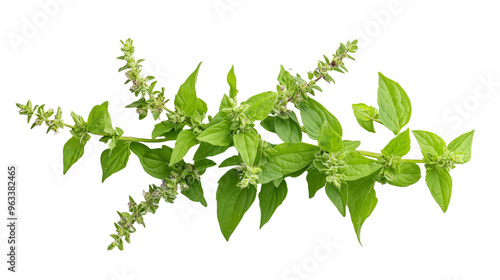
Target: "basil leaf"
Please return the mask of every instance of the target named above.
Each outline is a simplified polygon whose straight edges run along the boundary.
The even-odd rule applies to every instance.
[[[248,107],[243,113],[251,120],[264,120],[268,116],[272,109],[277,98],[277,93],[269,91],[262,93],[258,94],[251,97],[246,101],[241,103],[241,105],[248,105]]]
[[[348,189],[347,192],[347,206],[348,206],[351,218],[359,243],[361,244],[360,235],[362,226],[367,218],[371,215],[378,201],[374,188],[375,181],[373,180],[373,176],[369,176],[364,178],[354,181],[347,182]]]
[[[340,124],[336,118],[323,106],[312,98],[309,98],[302,101],[298,106],[305,129],[306,134],[313,140],[317,140],[319,135],[320,130],[322,125],[326,122],[340,135],[342,136],[342,128]]]
[[[208,110],[207,104],[201,99],[199,98],[197,98],[197,107],[195,112],[192,117],[195,121],[197,121],[201,123],[204,120],[206,113]]]
[[[219,146],[229,146],[231,143],[231,129],[230,131],[231,124],[231,120],[224,120],[220,122],[211,126],[206,129],[200,134],[196,137],[199,141],[206,142],[212,145]]]
[[[192,129],[188,130],[182,130],[177,137],[175,146],[172,152],[172,155],[170,161],[170,165],[172,165],[182,160],[189,150],[192,147],[199,143],[196,138],[194,134]]]
[[[348,188],[347,184],[342,184],[340,190],[333,184],[331,183],[327,183],[325,189],[326,194],[344,218],[346,215],[346,208],[347,202]]]
[[[408,129],[403,132],[399,134],[390,141],[381,151],[384,156],[389,156],[393,155],[397,156],[401,156],[401,157],[407,154],[410,150],[410,142],[411,142],[409,133],[409,129]]]
[[[273,147],[276,152],[269,157],[267,162],[264,166],[260,177],[261,183],[266,183],[272,180],[280,178],[275,176],[280,173],[282,176],[286,176],[301,170],[309,165],[314,159],[319,149],[317,146],[305,143],[282,143],[284,144],[277,145]]]
[[[217,216],[221,231],[227,242],[241,220],[246,211],[248,210],[254,201],[256,196],[256,189],[253,185],[243,189],[237,186],[239,179],[238,173],[236,169],[231,169],[220,178],[218,182],[218,188],[216,193],[217,207]]]
[[[197,170],[203,170],[216,165],[217,164],[213,161],[209,159],[201,159],[194,162],[194,165]]]
[[[286,181],[283,180],[277,187],[272,183],[263,184],[260,191],[259,196],[259,203],[261,211],[261,215],[260,228],[268,222],[278,207],[283,202],[286,197],[287,193],[287,186]]]
[[[263,168],[261,173],[259,176],[259,183],[263,184],[274,181],[279,180],[280,180],[284,177],[283,176],[280,171],[279,171],[275,169],[279,169],[275,166],[270,166],[266,167],[267,165],[266,163]]]
[[[309,198],[313,198],[317,191],[324,187],[326,183],[326,174],[322,172],[315,168],[312,168],[307,171],[308,172],[306,178],[306,179],[308,183],[308,188]]]
[[[90,135],[86,134],[83,138],[71,137],[65,144],[63,148],[63,174],[66,174],[70,167],[82,157],[84,153],[84,147],[90,138]]]
[[[229,111],[230,113],[233,107],[234,101],[233,101],[225,94],[224,94],[221,100],[221,103],[219,107],[219,113],[221,117],[228,117]]]
[[[330,153],[336,152],[342,150],[343,146],[342,138],[326,121],[322,126],[319,133],[318,138],[318,144],[320,149],[324,151],[326,151]]]
[[[238,166],[242,164],[242,160],[240,156],[238,155],[234,155],[236,156],[232,156],[226,159],[220,163],[219,168],[221,168],[231,166]]]
[[[343,140],[343,150],[351,152],[352,151],[354,151],[360,146],[361,142],[359,141]]]
[[[427,161],[432,162],[437,157],[443,155],[446,147],[445,141],[437,135],[431,132],[426,131],[414,130],[413,133],[416,138],[419,145],[422,153],[424,157]]]
[[[301,142],[302,138],[302,133],[300,125],[296,119],[296,117],[289,116],[288,118],[283,118],[278,116],[274,118],[274,127],[275,131],[280,138],[283,142],[296,143]],[[289,114],[295,116],[293,112]]]
[[[189,183],[189,188],[182,190],[181,193],[189,199],[194,202],[199,202],[205,207],[207,207],[207,203],[204,197],[204,194],[202,186],[200,180],[192,180],[194,181]]]
[[[276,117],[270,116],[269,116],[260,122],[260,124],[261,126],[268,131],[275,133],[276,133],[275,126],[274,122],[275,122]]]
[[[435,200],[441,208],[443,212],[446,212],[449,204],[452,192],[452,179],[448,171],[435,167],[431,167],[426,170],[426,182],[429,189],[431,193]]]
[[[130,150],[138,157],[143,168],[146,173],[155,178],[160,179],[164,179],[169,177],[171,173],[172,169],[169,165],[170,157],[171,159],[172,150],[170,147],[163,145],[161,149],[151,149],[145,145],[137,142],[132,142],[130,145]]]
[[[188,116],[192,116],[196,113],[198,104],[198,99],[196,95],[195,85],[197,80],[198,72],[201,65],[201,61],[195,70],[186,80],[180,87],[175,97],[174,103],[176,107],[180,109],[184,114]]]
[[[230,87],[230,91],[229,96],[231,99],[235,99],[237,95],[238,91],[236,88],[236,77],[234,71],[234,65],[233,65],[230,70],[227,76],[227,81]]]
[[[226,151],[229,147],[230,146],[215,146],[205,142],[201,142],[193,157],[194,161],[213,156],[218,155]]]
[[[103,151],[100,158],[102,170],[102,182],[104,182],[106,178],[119,171],[126,167],[129,157],[131,153],[129,148],[130,142],[126,141],[117,141],[116,146],[112,149],[107,149]]]
[[[420,168],[417,164],[413,163],[406,162],[402,162],[398,169],[395,170],[391,168],[386,168],[384,171],[384,177],[387,179],[388,183],[395,186],[404,187],[414,184],[420,180],[421,176],[421,172]]]
[[[173,123],[170,121],[163,121],[155,125],[154,129],[152,132],[152,138],[154,139],[160,136],[165,133],[172,131],[172,130],[174,127]]]
[[[464,154],[464,159],[463,157],[464,162],[463,163],[470,161],[471,157],[471,151],[472,143],[474,132],[474,130],[471,131],[463,134],[454,139],[453,141],[448,144],[448,149],[456,154]]]
[[[108,134],[113,134],[114,132],[111,122],[111,118],[108,111],[108,103],[107,101],[99,105],[94,106],[90,113],[88,117],[87,125],[87,129],[89,133],[101,135]]]
[[[346,182],[347,181],[354,181],[372,174],[381,168],[382,166],[374,161],[363,156],[358,152],[350,152],[344,159],[347,164],[347,166],[344,172]]]
[[[375,133],[374,125],[373,124],[374,120],[378,120],[378,114],[377,109],[371,106],[369,106],[363,103],[359,103],[357,104],[353,104],[352,106],[354,113],[356,119],[359,125],[367,131]]]
[[[249,166],[253,166],[257,154],[257,150],[259,143],[259,138],[256,132],[252,131],[247,131],[245,132],[239,133],[233,136],[234,144],[235,147],[239,153],[243,161]]]
[[[378,102],[379,110],[379,116],[381,123],[395,134],[398,134],[403,127],[409,122],[412,109],[410,99],[400,85],[396,82],[386,77],[379,72]]]

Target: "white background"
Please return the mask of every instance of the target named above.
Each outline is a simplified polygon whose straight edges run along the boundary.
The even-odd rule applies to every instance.
[[[14,162],[19,166],[19,227],[18,274],[7,273],[5,262],[0,267],[1,279],[104,279],[108,280],[151,279],[417,279],[440,280],[499,279],[500,221],[499,187],[498,108],[500,101],[500,51],[498,5],[495,1],[262,1],[229,0],[179,1],[2,1],[0,9],[1,35],[1,167]],[[101,183],[100,154],[106,147],[95,138],[87,145],[84,157],[62,177],[62,147],[70,135],[67,129],[57,135],[45,134],[44,128],[29,129],[25,117],[17,114],[16,102],[46,103],[48,107],[62,106],[66,122],[71,123],[70,111],[86,116],[93,106],[109,99],[113,125],[123,128],[126,135],[148,137],[154,125],[152,117],[139,122],[133,109],[123,109],[134,97],[123,84],[125,77],[116,71],[123,63],[115,59],[120,53],[120,39],[134,38],[137,58],[145,58],[145,72],[156,76],[172,100],[179,86],[195,68],[199,61],[203,61],[197,85],[198,96],[207,101],[210,113],[215,114],[222,94],[227,92],[226,75],[233,63],[238,80],[239,101],[259,92],[275,89],[280,64],[303,75],[315,68],[317,60],[334,52],[340,42],[360,38],[360,48],[355,62],[347,61],[348,75],[335,73],[336,85],[321,84],[325,91],[316,97],[343,123],[344,139],[363,140],[362,149],[378,151],[394,136],[386,129],[377,125],[378,134],[368,133],[358,126],[352,113],[351,104],[361,102],[376,105],[377,71],[399,82],[411,98],[413,110],[409,128],[436,131],[448,142],[462,133],[476,129],[471,163],[452,169],[454,183],[452,199],[447,213],[443,214],[431,196],[423,180],[408,188],[377,185],[378,205],[362,229],[363,248],[359,245],[349,218],[342,218],[321,189],[313,200],[308,200],[305,176],[289,181],[289,196],[263,229],[258,229],[260,214],[257,199],[227,243],[224,239],[217,223],[215,201],[216,181],[224,171],[211,170],[203,179],[208,207],[203,209],[180,196],[173,206],[162,202],[156,215],[146,215],[146,229],[140,228],[123,252],[106,250],[117,219],[116,210],[125,211],[129,194],[139,201],[143,188],[159,181],[146,175],[135,156],[131,155],[127,168]],[[0,230],[0,252],[5,258],[7,230],[3,221]],[[2,213],[6,213],[6,192],[5,188],[0,194]],[[421,157],[414,141],[411,157]]]

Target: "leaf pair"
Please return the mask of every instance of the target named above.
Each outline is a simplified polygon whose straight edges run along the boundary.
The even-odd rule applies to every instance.
[[[107,101],[99,105],[94,106],[89,115],[86,123],[82,117],[72,113],[72,116],[75,121],[75,127],[72,131],[73,137],[66,142],[63,149],[63,174],[66,174],[70,167],[75,163],[83,156],[85,144],[87,143],[90,138],[89,133],[106,136],[109,136],[110,140],[116,133],[111,124],[111,118],[108,111],[108,103]],[[113,142],[111,149],[116,145],[116,139],[113,139]],[[122,132],[121,129],[116,128]]]
[[[381,73],[379,71],[379,82],[377,103],[378,101],[379,110],[371,106],[361,103],[352,105],[357,122],[365,129],[370,132],[375,132],[373,122],[379,122],[385,126],[397,136],[403,127],[409,122],[411,115],[412,109],[410,100],[408,96],[401,86],[396,82],[386,77]]]
[[[383,174],[388,183],[395,186],[405,187],[414,184],[420,180],[421,176],[420,167],[415,163],[398,161],[395,166],[386,166],[383,170]],[[381,151],[383,156],[387,159],[395,158],[399,159],[407,154],[411,148],[411,141],[409,132],[409,128],[392,139]]]
[[[454,164],[462,164],[468,162],[471,158],[471,149],[474,130],[463,134],[456,138],[446,146],[445,141],[437,135],[431,132],[417,130],[413,132],[418,142],[425,160],[426,160],[426,183],[433,197],[441,208],[443,212],[446,212],[451,198],[452,188],[452,179],[449,173],[450,166],[445,164],[451,164],[452,169]]]
[[[256,188],[252,186],[243,189],[237,186],[239,179],[239,175],[237,169],[231,169],[220,178],[216,196],[217,202],[217,216],[222,234],[228,240],[241,220],[243,216],[253,203],[256,197]],[[284,180],[277,186],[272,183],[263,184],[259,196],[259,203],[261,210],[261,215],[260,228],[267,223],[277,208],[285,200],[287,193],[287,186]]]

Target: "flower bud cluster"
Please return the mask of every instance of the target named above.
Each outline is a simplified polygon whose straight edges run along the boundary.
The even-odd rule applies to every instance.
[[[35,120],[31,127],[32,130],[36,126],[40,126],[45,123],[48,127],[47,132],[52,131],[55,133],[59,132],[59,129],[64,128],[64,124],[62,118],[62,111],[59,106],[55,115],[53,109],[49,109],[45,112],[45,104],[41,105],[37,105],[33,106],[29,99],[26,105],[24,105],[16,102],[16,106],[20,109],[19,112],[22,115],[26,115],[29,123],[33,115],[37,116]],[[54,114],[54,119],[49,118]]]

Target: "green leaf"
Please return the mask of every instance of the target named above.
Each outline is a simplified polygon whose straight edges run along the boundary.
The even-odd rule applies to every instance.
[[[219,168],[221,168],[231,166],[237,166],[241,165],[243,161],[239,155],[234,155],[236,156],[232,156],[224,160],[224,161],[220,163]]]
[[[192,116],[196,113],[198,104],[198,99],[196,95],[195,85],[197,80],[198,72],[201,65],[201,61],[195,70],[186,80],[180,87],[178,93],[176,94],[174,102],[175,106],[179,108],[184,114],[188,116]]]
[[[276,117],[274,119],[274,126],[275,131],[280,138],[283,142],[296,143],[301,142],[302,138],[302,133],[300,125],[296,119],[295,115],[292,111],[288,118]],[[262,126],[262,121],[261,124]]]
[[[231,146],[231,129],[230,131],[231,124],[231,120],[224,120],[209,127],[196,137],[199,141],[206,142],[212,145],[219,146]]]
[[[378,114],[377,109],[371,106],[369,106],[363,103],[359,103],[357,104],[353,104],[352,106],[354,113],[356,119],[359,125],[367,131],[375,133],[375,130],[373,124],[374,120],[378,120]]]
[[[246,211],[250,208],[256,197],[256,189],[253,185],[243,189],[237,186],[239,180],[239,176],[236,169],[231,169],[217,181],[219,184],[216,195],[217,205],[217,216],[221,231],[227,241],[228,241],[230,237],[241,220]]]
[[[173,123],[170,121],[163,121],[155,125],[154,129],[152,132],[152,138],[154,139],[160,136],[165,133],[172,131],[172,130],[174,127]]]
[[[182,190],[181,193],[189,199],[194,202],[199,202],[205,207],[207,207],[207,203],[204,197],[204,194],[201,183],[199,180],[195,180],[189,184],[189,188]]]
[[[350,152],[354,151],[360,146],[361,142],[359,141],[343,140],[343,149]]]
[[[282,143],[284,144],[277,145],[273,147],[276,152],[269,157],[267,162],[263,167],[261,175],[259,179],[263,184],[278,178],[276,178],[276,174],[280,174],[284,177],[293,173],[301,170],[309,165],[314,159],[319,149],[317,146],[305,143]]]
[[[227,76],[227,81],[230,87],[230,91],[229,96],[231,99],[235,99],[237,95],[238,91],[236,88],[236,77],[234,71],[234,65],[233,65],[230,70]]]
[[[234,144],[235,147],[239,153],[243,161],[249,166],[253,166],[257,153],[258,146],[260,141],[258,136],[255,131],[248,131],[240,133],[233,136]]]
[[[194,134],[192,129],[188,130],[182,130],[177,137],[175,146],[172,152],[172,155],[170,160],[170,164],[171,166],[183,159],[184,156],[186,155],[190,148],[194,146],[199,143]]]
[[[227,118],[230,111],[231,113],[233,106],[236,103],[230,99],[226,94],[224,94],[221,100],[221,102],[219,108],[219,112],[218,114],[222,117],[223,117]]]
[[[452,192],[452,179],[448,171],[435,167],[431,167],[426,170],[426,182],[429,189],[431,193],[435,200],[441,208],[443,212],[446,212],[449,204]]]
[[[104,182],[106,178],[119,171],[126,167],[129,157],[131,153],[129,148],[130,142],[126,141],[117,141],[116,145],[113,150],[107,149],[102,153],[100,158],[102,170],[102,182]]]
[[[456,154],[464,154],[464,159],[463,157],[464,162],[463,163],[470,161],[471,157],[471,150],[474,132],[474,130],[471,131],[463,134],[456,138],[451,142],[449,143],[447,149]]]
[[[305,129],[305,131],[310,138],[314,140],[318,140],[319,132],[323,124],[326,122],[342,137],[342,128],[340,124],[336,118],[323,106],[319,103],[311,98],[302,101],[298,106]]]
[[[431,132],[418,130],[414,130],[413,133],[416,138],[419,145],[422,153],[424,157],[428,162],[432,162],[438,156],[443,155],[446,147],[446,143],[442,138],[435,134]]]
[[[382,151],[381,151],[384,156],[389,156],[393,155],[402,157],[403,156],[407,154],[410,150],[410,142],[411,142],[409,133],[409,129],[408,129],[403,132],[399,134],[395,137],[386,145]]]
[[[328,123],[329,122],[325,122],[322,126],[319,133],[318,138],[318,144],[321,150],[326,151],[330,153],[336,152],[342,150],[343,147],[342,136],[337,133]]]
[[[275,166],[272,166],[266,167],[266,165],[265,165],[260,175],[259,176],[259,183],[263,184],[266,183],[274,181],[278,181],[284,178],[283,177],[283,176],[279,170],[280,169]]]
[[[384,76],[383,74],[379,73],[378,102],[380,112],[379,113],[379,117],[384,126],[385,126],[395,134],[398,134],[403,127],[409,122],[412,109],[410,99],[400,85],[396,82]]]
[[[218,165],[215,162],[209,159],[201,159],[194,162],[194,164],[195,168],[199,170],[206,169],[213,166]]]
[[[213,156],[218,155],[226,151],[229,147],[230,146],[224,146],[226,147],[220,146],[215,146],[205,142],[201,142],[198,148],[193,157],[194,161],[202,159]]]
[[[268,116],[272,109],[277,98],[277,93],[269,91],[262,93],[258,94],[251,97],[246,101],[241,103],[241,105],[248,105],[247,109],[243,113],[251,120],[264,120]]]
[[[420,168],[417,164],[413,163],[406,162],[402,162],[398,169],[388,168],[384,169],[384,175],[388,182],[390,184],[395,186],[404,187],[414,184],[420,180],[421,176],[421,172]]]
[[[346,215],[346,206],[347,202],[348,188],[347,184],[343,184],[340,190],[333,184],[331,183],[327,183],[325,189],[327,195],[343,217],[347,216]]]
[[[66,174],[70,167],[82,157],[84,153],[84,147],[87,142],[90,138],[90,137],[87,133],[84,137],[80,138],[73,137],[68,140],[65,144],[63,150],[63,174]]]
[[[200,124],[204,120],[206,113],[208,110],[207,104],[201,99],[199,98],[197,98],[197,106],[196,111],[193,115],[192,118],[196,121],[200,122]]]
[[[347,164],[347,166],[344,172],[346,182],[347,181],[353,181],[370,175],[379,170],[382,166],[374,161],[363,156],[358,152],[350,152],[344,159]]]
[[[155,178],[162,179],[168,178],[170,175],[172,170],[169,165],[170,157],[171,159],[172,150],[170,147],[163,145],[161,149],[151,149],[145,145],[137,142],[132,142],[130,145],[130,150],[138,157],[143,168],[146,173]]]
[[[275,121],[276,117],[272,116],[269,116],[260,122],[260,123],[262,127],[268,131],[275,133],[276,133],[275,126]]]
[[[159,136],[164,137],[161,139],[166,140],[176,140],[177,138],[177,137],[182,130],[182,128],[178,129],[175,129],[165,133]]]
[[[268,222],[278,207],[283,202],[286,197],[287,193],[287,186],[286,181],[282,180],[278,187],[277,187],[272,183],[263,184],[260,191],[259,196],[259,203],[261,211],[261,215],[260,228]]]
[[[113,134],[114,130],[111,123],[111,118],[108,111],[108,103],[107,101],[99,105],[94,106],[89,115],[87,123],[87,128],[89,133],[102,135],[105,134]]]
[[[317,191],[324,187],[326,183],[326,174],[322,172],[315,168],[312,168],[307,171],[308,172],[306,178],[308,185],[309,198],[313,198]]]
[[[378,201],[376,195],[374,188],[375,181],[373,180],[373,176],[370,176],[354,181],[347,182],[348,187],[347,194],[347,203],[349,210],[351,218],[358,240],[361,245],[360,235],[362,226],[367,218],[371,215]]]

